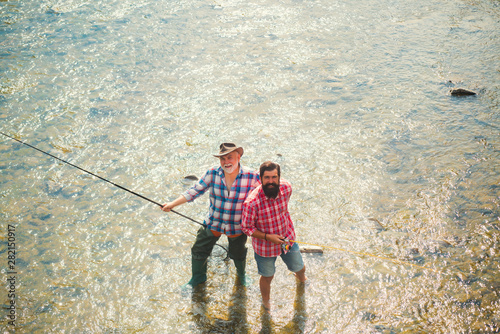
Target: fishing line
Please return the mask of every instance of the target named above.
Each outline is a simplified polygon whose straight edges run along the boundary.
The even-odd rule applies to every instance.
[[[0,132],[3,135],[9,138],[29,147],[47,155],[55,159],[67,164],[84,172],[98,178],[115,186],[130,193],[148,201],[157,205],[163,208],[163,205],[155,201],[135,192],[104,178],[89,171],[80,167],[60,158],[29,144],[6,134],[2,132]],[[204,227],[203,223],[202,223],[193,219],[174,210],[170,210],[170,211],[187,219]]]
[[[396,259],[389,258],[376,255],[368,253],[353,251],[345,249],[329,246],[319,245],[300,241],[294,240],[290,240],[288,241],[312,246],[321,247],[327,248],[339,251],[346,252],[362,256],[368,256],[384,260],[387,260],[397,264],[400,264],[412,266],[420,269],[429,270],[437,273],[441,273],[440,271],[430,268],[422,266],[417,265],[412,263]]]

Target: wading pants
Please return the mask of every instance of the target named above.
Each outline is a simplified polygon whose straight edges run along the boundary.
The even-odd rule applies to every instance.
[[[198,230],[195,242],[191,249],[192,257],[192,277],[189,283],[193,287],[201,283],[205,282],[207,278],[206,274],[207,270],[207,261],[216,243],[221,238],[213,235],[211,231],[205,227],[202,227]],[[247,250],[246,246],[247,236],[243,234],[237,237],[228,238],[229,245],[228,252],[229,257],[234,261],[237,271],[238,277],[244,278],[245,272],[246,258]]]

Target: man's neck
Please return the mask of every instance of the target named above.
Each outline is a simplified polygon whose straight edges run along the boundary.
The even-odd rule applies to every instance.
[[[224,175],[227,189],[229,195],[229,193],[231,188],[234,181],[238,175],[240,170],[240,166],[238,166],[238,167],[234,172],[230,173],[228,173],[224,171]]]

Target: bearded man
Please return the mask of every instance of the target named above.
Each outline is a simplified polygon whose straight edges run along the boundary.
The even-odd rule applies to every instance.
[[[259,176],[257,172],[241,165],[240,161],[243,154],[243,148],[231,143],[224,143],[219,146],[220,152],[213,156],[219,158],[220,166],[211,167],[198,182],[175,200],[164,205],[161,210],[168,212],[176,206],[192,201],[209,190],[210,205],[208,214],[197,234],[195,242],[191,249],[192,257],[192,276],[188,284],[193,287],[207,280],[207,261],[216,243],[223,233],[228,237],[228,255],[234,262],[240,283],[245,284],[245,271],[247,250],[246,246],[247,236],[241,231],[241,221],[243,203],[247,196],[256,186],[260,185]]]
[[[305,268],[298,244],[290,241],[296,238],[294,227],[288,209],[288,205],[292,190],[291,183],[281,178],[279,165],[270,161],[266,161],[260,167],[260,178],[262,184],[253,190],[243,204],[242,231],[247,235],[252,237],[252,244],[260,278],[259,282],[263,306],[268,312],[270,308],[270,300],[271,282],[274,276],[276,258],[280,256],[290,271],[294,272],[297,279],[302,283],[306,281]]]

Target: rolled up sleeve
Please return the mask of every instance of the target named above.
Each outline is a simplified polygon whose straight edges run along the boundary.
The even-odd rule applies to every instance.
[[[242,216],[241,225],[242,230],[246,235],[250,236],[256,231],[255,222],[256,212],[255,208],[250,201],[245,201],[243,204],[243,212]]]
[[[197,183],[182,194],[185,197],[188,202],[190,202],[202,195],[207,191],[212,180],[212,176],[208,171]]]

